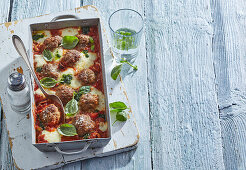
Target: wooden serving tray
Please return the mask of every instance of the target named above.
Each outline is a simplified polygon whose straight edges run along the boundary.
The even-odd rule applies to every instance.
[[[97,9],[93,6],[87,6],[85,7],[81,7],[74,10],[56,13],[18,21],[6,23],[0,25],[0,35],[4,41],[1,42],[0,55],[0,61],[1,65],[0,72],[0,81],[1,79],[0,93],[4,114],[4,120],[5,118],[13,158],[16,168],[21,169],[36,169],[57,168],[62,166],[65,164],[81,160],[83,160],[95,157],[101,157],[110,155],[130,150],[136,147],[139,140],[139,135],[134,116],[130,109],[128,119],[126,122],[116,122],[112,128],[112,138],[108,144],[102,148],[92,148],[81,154],[75,155],[64,155],[54,152],[41,152],[32,145],[31,140],[31,126],[30,113],[26,114],[15,113],[10,107],[6,90],[8,75],[17,70],[24,73],[28,81],[30,76],[28,71],[24,63],[17,53],[12,43],[12,39],[11,38],[13,34],[19,35],[27,48],[29,44],[28,39],[28,28],[29,24],[40,22],[48,22],[54,17],[59,15],[72,14],[77,16],[80,18],[91,18],[100,17]],[[113,66],[113,58],[112,53],[104,30],[103,35],[104,55],[106,68],[107,86],[109,97],[109,102],[122,101],[128,103],[127,94],[122,81],[120,80],[115,81],[110,78],[110,73]],[[112,122],[114,123],[115,115],[111,115]]]

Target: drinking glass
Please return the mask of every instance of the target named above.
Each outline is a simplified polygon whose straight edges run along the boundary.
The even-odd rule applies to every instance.
[[[116,53],[116,56],[120,56],[122,58],[123,55],[125,59],[128,59],[137,56],[139,48],[138,48],[140,43],[143,27],[143,18],[137,11],[130,9],[120,9],[112,13],[112,14],[109,19],[109,25],[111,37],[111,41],[114,53]]]

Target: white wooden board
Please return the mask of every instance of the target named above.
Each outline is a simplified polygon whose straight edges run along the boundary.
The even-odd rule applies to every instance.
[[[75,14],[80,18],[100,17],[97,9],[92,6],[85,6],[74,10],[47,15],[39,17],[2,24],[0,26],[0,34],[2,38],[0,50],[0,55],[6,57],[0,57],[0,61],[1,65],[0,72],[1,81],[0,94],[2,101],[5,119],[9,136],[10,145],[12,150],[13,160],[17,168],[22,169],[52,168],[59,167],[67,163],[94,157],[100,157],[114,154],[135,148],[139,139],[139,135],[135,120],[131,110],[129,112],[129,119],[124,123],[116,123],[112,128],[112,138],[108,145],[103,148],[90,149],[86,152],[82,154],[67,156],[53,152],[49,153],[43,153],[37,150],[31,143],[31,126],[30,115],[20,114],[13,112],[8,102],[8,98],[6,92],[7,78],[9,74],[19,67],[22,67],[26,76],[29,77],[29,74],[22,60],[18,55],[13,46],[11,38],[13,34],[19,35],[22,39],[28,48],[28,25],[32,23],[50,21],[54,16],[65,14]],[[112,67],[113,60],[105,32],[104,31],[103,38],[104,54],[107,76],[107,85],[109,96],[109,102],[118,101],[122,101],[128,103],[128,98],[123,84],[120,80],[114,81],[110,78],[110,72],[113,66]],[[114,120],[114,115],[111,115],[112,123]]]

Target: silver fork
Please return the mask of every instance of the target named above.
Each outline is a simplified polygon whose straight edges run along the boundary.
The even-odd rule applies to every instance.
[[[13,43],[17,51],[24,60],[26,64],[29,69],[29,70],[34,78],[36,83],[40,89],[47,99],[49,99],[60,105],[61,111],[63,112],[61,118],[62,116],[62,121],[64,124],[65,120],[65,113],[63,105],[59,97],[55,95],[48,94],[43,88],[40,83],[32,67],[27,53],[23,42],[19,36],[15,35],[13,35],[12,38]]]

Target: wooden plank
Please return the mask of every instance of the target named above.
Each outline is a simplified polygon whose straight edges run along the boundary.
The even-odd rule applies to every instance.
[[[129,102],[132,107],[132,110],[136,118],[137,123],[140,133],[140,141],[136,150],[131,151],[107,157],[88,160],[82,162],[82,168],[85,169],[121,169],[151,169],[150,138],[149,115],[149,111],[147,81],[147,65],[146,60],[145,37],[143,32],[142,42],[139,55],[136,60],[134,64],[138,65],[139,70],[133,74],[128,74],[127,76],[125,72],[123,75],[123,80],[128,96]],[[140,0],[130,1],[131,0],[124,1],[116,0],[104,1],[100,1],[84,0],[82,5],[94,5],[98,7],[105,24],[105,27],[109,32],[108,27],[108,20],[110,15],[115,11],[121,8],[127,8],[134,9],[139,12],[144,16],[144,1]]]
[[[212,51],[212,41],[213,31],[210,23],[212,23],[210,5],[210,1],[181,1],[177,0],[167,1],[155,1],[147,0],[145,4],[147,17],[146,24],[147,59],[148,67],[149,89],[150,99],[151,133],[153,169],[224,169],[222,149],[221,132],[214,79],[215,79]]]
[[[216,76],[216,81],[218,92],[218,99],[221,121],[223,145],[223,152],[225,168],[228,169],[246,169],[246,138],[245,134],[246,128],[245,124],[246,120],[245,110],[246,110],[245,102],[246,92],[245,67],[246,45],[245,47],[246,29],[246,2],[242,0],[228,1],[217,0],[219,1],[212,0],[211,3],[214,30],[213,49],[214,64]]]
[[[3,0],[5,1],[1,1],[0,10],[0,23],[4,23],[9,21],[10,20],[9,16],[9,12],[11,5],[10,1],[12,0]]]

